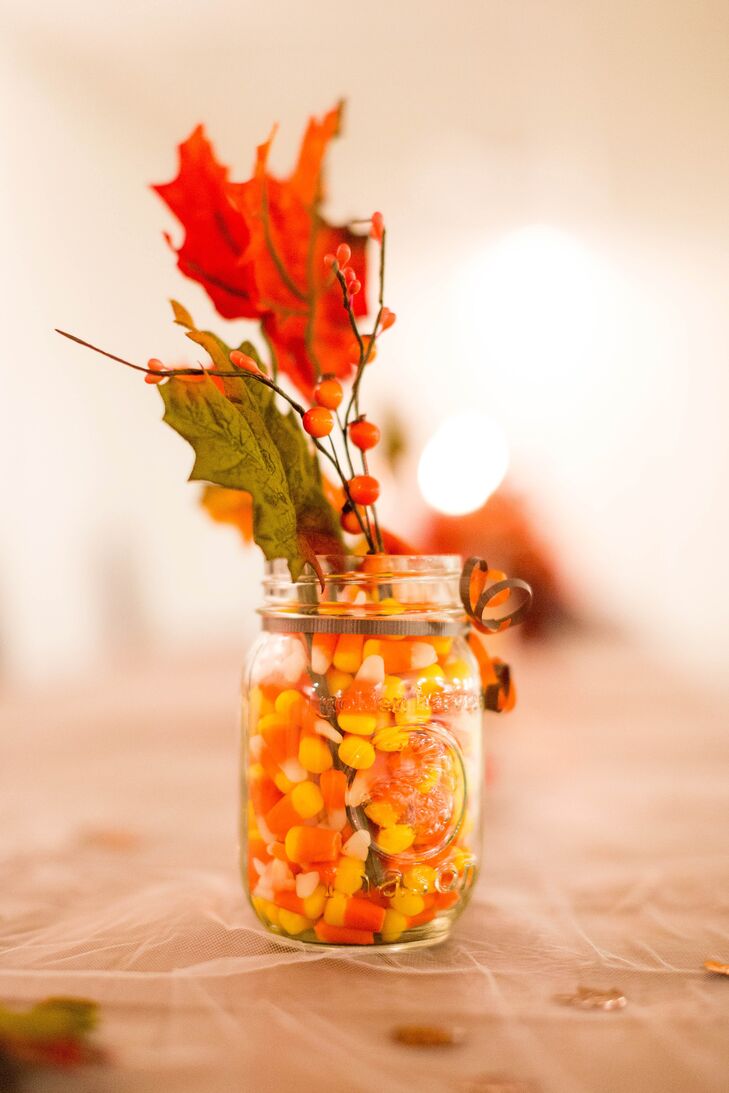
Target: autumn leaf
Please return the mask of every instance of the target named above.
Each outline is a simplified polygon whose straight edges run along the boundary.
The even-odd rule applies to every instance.
[[[324,495],[318,462],[311,450],[296,413],[279,411],[273,390],[245,374],[224,377],[222,393],[210,379],[192,384],[174,377],[159,387],[165,406],[164,420],[191,444],[196,454],[190,478],[246,493],[252,498],[252,535],[268,559],[285,558],[295,580],[306,562],[316,567],[316,554],[340,552],[341,540],[336,514]],[[186,336],[205,348],[217,370],[231,372],[230,349],[217,335],[195,328],[188,313],[173,303],[176,320],[189,328]],[[246,342],[242,351],[254,350]]]
[[[352,352],[353,333],[336,284],[323,262],[324,255],[346,242],[352,250],[350,263],[363,288],[354,298],[355,314],[366,315],[366,237],[327,223],[319,211],[324,194],[324,160],[331,141],[341,129],[341,106],[319,119],[310,119],[293,173],[286,179],[274,178],[267,169],[272,136],[257,149],[253,178],[243,183],[230,182],[227,168],[219,164],[201,126],[180,147],[180,170],[174,182],[153,187],[185,228],[185,237],[177,252],[180,271],[203,285],[220,314],[225,318],[258,317],[277,359],[279,371],[290,378],[299,390],[309,397],[318,372],[331,372],[343,378],[352,374],[357,357]]]
[[[231,489],[213,485],[206,485],[201,496],[201,504],[212,520],[219,523],[232,525],[237,528],[246,544],[252,542],[253,538],[252,509],[252,496],[243,490]]]
[[[57,1067],[65,1070],[73,1067],[104,1062],[103,1052],[92,1043],[89,1035],[98,1023],[98,1009],[95,1003],[84,999],[59,997],[45,999],[24,1010],[13,1008],[0,1004],[0,1081],[6,1079],[2,1089],[15,1089],[14,1079],[26,1073],[26,1067]]]
[[[323,161],[331,139],[341,131],[341,106],[336,107],[319,122],[312,118],[304,138],[295,170],[289,179],[280,180],[268,174],[268,162],[273,136],[258,148],[253,178],[244,184],[231,186],[232,200],[242,209],[251,237],[243,260],[250,262],[257,295],[262,304],[261,324],[277,354],[280,371],[289,376],[303,393],[310,395],[317,371],[348,377],[357,361],[351,350],[353,335],[339,289],[323,261],[325,254],[334,252],[341,243],[346,243],[352,252],[350,263],[363,287],[352,303],[356,315],[366,314],[366,237],[356,235],[347,228],[330,226],[320,215],[319,208],[323,195]]]
[[[258,307],[250,292],[250,267],[243,268],[240,263],[241,255],[249,243],[249,232],[244,219],[231,203],[229,193],[228,169],[218,163],[202,126],[198,126],[187,140],[179,146],[179,170],[177,178],[169,183],[152,187],[173,212],[185,229],[184,241],[177,251],[178,266],[182,273],[203,285],[220,315],[226,318],[257,317]],[[174,249],[170,236],[165,234],[170,246]]]
[[[251,408],[243,415],[208,379],[192,385],[181,378],[172,378],[159,388],[165,407],[164,420],[190,443],[196,453],[190,479],[204,481],[249,492],[253,499],[253,531],[255,540],[269,559],[285,557],[294,575],[299,576],[302,565],[297,539],[297,521],[281,459],[259,415]]]

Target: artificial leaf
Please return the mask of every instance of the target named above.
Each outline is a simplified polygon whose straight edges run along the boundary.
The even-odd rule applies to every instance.
[[[50,1067],[69,1068],[103,1061],[103,1053],[89,1041],[89,1034],[98,1022],[98,1011],[95,1003],[82,999],[58,997],[42,1000],[26,1010],[17,1010],[0,1004],[0,1079],[8,1083],[0,1088],[16,1088],[14,1083],[25,1067]]]
[[[236,506],[228,495],[232,489],[251,496],[252,535],[268,559],[285,557],[295,578],[306,560],[317,568],[316,554],[339,552],[342,543],[336,514],[324,493],[319,466],[296,413],[279,411],[273,390],[246,372],[222,377],[223,390],[211,395],[211,381],[192,384],[173,379],[159,389],[166,407],[165,420],[191,443],[197,456],[191,476],[224,488],[223,494],[206,492],[203,503],[214,518],[238,526],[245,538],[247,525],[244,501]],[[230,349],[216,334],[198,330],[187,312],[187,337],[206,349],[216,370],[231,372]],[[259,357],[251,343],[243,343],[240,351]]]
[[[194,328],[194,323],[190,314],[185,307],[175,300],[170,300],[174,315],[174,321],[178,324],[190,329]]]
[[[281,459],[259,414],[251,402],[241,413],[207,378],[201,383],[190,384],[179,378],[172,378],[159,388],[165,407],[164,420],[190,443],[196,455],[190,478],[250,492],[253,500],[253,532],[255,540],[268,559],[286,558],[294,578],[298,577],[303,564],[297,537],[297,519]]]
[[[296,167],[288,179],[276,179],[267,172],[271,138],[258,147],[253,178],[243,183],[231,183],[227,168],[218,163],[201,126],[180,147],[179,176],[171,183],[153,187],[184,226],[185,238],[177,253],[180,270],[203,285],[220,314],[226,318],[259,317],[280,369],[305,395],[310,396],[317,372],[331,372],[343,378],[351,374],[358,356],[352,352],[353,335],[338,286],[323,264],[323,256],[344,242],[353,250],[350,262],[363,288],[353,302],[356,315],[366,315],[366,237],[353,234],[346,226],[329,226],[318,210],[323,196],[323,164],[329,144],[341,127],[341,106],[319,119],[311,118],[303,140]],[[187,312],[176,320],[187,326]]]
[[[218,163],[202,126],[198,126],[187,140],[179,146],[179,170],[177,178],[170,183],[152,186],[185,228],[183,244],[177,250],[178,266],[182,273],[203,285],[219,313],[225,318],[256,317],[259,311],[257,303],[251,295],[250,268],[241,266],[240,259],[249,241],[249,232],[245,220],[231,203],[229,193],[228,169]],[[167,241],[173,246],[168,234]]]
[[[381,535],[382,543],[385,553],[397,555],[415,555],[421,553],[408,542],[385,528],[381,528]]]
[[[339,131],[341,110],[339,106],[319,122],[312,118],[303,142],[296,169],[290,178],[281,180],[268,174],[268,160],[272,138],[258,147],[254,177],[242,185],[231,185],[232,200],[242,209],[251,236],[243,261],[251,262],[256,291],[263,308],[261,318],[264,331],[276,352],[280,371],[289,376],[300,390],[309,396],[318,370],[346,378],[352,371],[358,355],[352,353],[353,334],[337,282],[324,265],[324,254],[334,252],[341,243],[347,243],[353,253],[349,262],[364,288],[354,299],[355,314],[366,314],[366,237],[356,235],[346,227],[332,227],[321,217],[318,206],[323,194],[323,161],[329,142]]]
[[[206,485],[201,496],[201,503],[206,512],[215,522],[232,525],[237,528],[245,543],[253,541],[252,506],[252,496],[243,490],[225,488],[220,486]]]

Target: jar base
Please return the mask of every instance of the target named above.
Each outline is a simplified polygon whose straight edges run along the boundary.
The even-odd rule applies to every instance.
[[[449,939],[451,928],[450,922],[445,928],[433,933],[429,936],[412,940],[362,945],[329,944],[320,942],[303,941],[291,936],[271,930],[266,930],[264,936],[289,949],[305,952],[323,952],[333,954],[341,953],[354,954],[370,954],[374,952],[385,955],[405,952],[417,949],[431,948],[442,944]]]

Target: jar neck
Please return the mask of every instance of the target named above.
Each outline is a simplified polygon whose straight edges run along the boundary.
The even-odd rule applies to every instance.
[[[303,619],[317,620],[316,629],[337,629],[336,623],[352,620],[355,631],[369,621],[386,620],[403,633],[407,633],[411,624],[446,623],[462,626],[465,618],[459,592],[462,559],[455,555],[423,556],[397,555],[368,555],[362,556],[323,556],[318,558],[323,580],[309,567],[296,582],[292,581],[285,560],[267,562],[264,579],[265,604],[261,611],[265,619],[287,619],[292,622]]]

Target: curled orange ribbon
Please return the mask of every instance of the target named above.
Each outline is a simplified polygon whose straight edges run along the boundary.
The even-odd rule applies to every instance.
[[[460,597],[469,620],[477,630],[483,633],[497,633],[519,624],[529,611],[533,596],[532,589],[528,583],[518,578],[507,578],[496,581],[483,589],[474,605],[471,595],[471,582],[475,569],[487,574],[490,568],[485,560],[473,555],[466,562],[462,571],[459,587]],[[520,602],[505,614],[497,617],[485,617],[484,613],[491,602],[505,591],[510,602],[514,592],[521,592]]]

